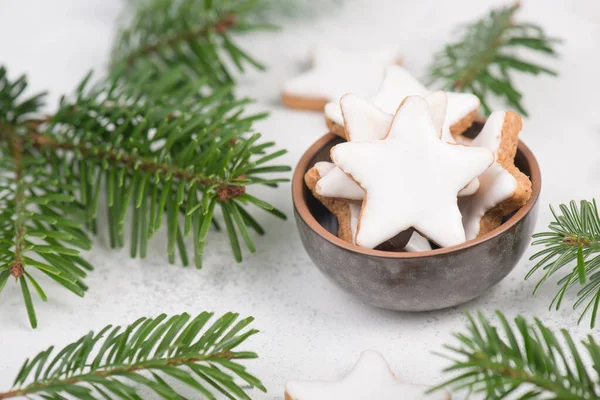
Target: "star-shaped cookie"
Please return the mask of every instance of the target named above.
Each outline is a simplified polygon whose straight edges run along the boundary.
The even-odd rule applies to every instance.
[[[482,130],[470,145],[487,148],[494,153],[496,160],[479,178],[480,184],[480,189],[474,196],[459,199],[459,207],[462,213],[467,240],[471,240],[496,228],[502,223],[503,217],[518,209],[527,202],[531,195],[531,182],[527,176],[517,169],[514,163],[518,142],[518,136],[522,126],[522,121],[519,115],[510,111],[499,111],[491,114]]]
[[[386,67],[399,61],[397,49],[384,49],[362,53],[354,52],[348,52],[335,48],[319,47],[314,56],[312,69],[284,83],[282,99],[284,105],[291,108],[322,111],[326,103],[334,100],[338,101],[343,94],[351,92],[367,96],[375,93],[377,86],[383,77]]]
[[[489,149],[448,144],[439,139],[426,100],[418,96],[408,96],[398,108],[387,136],[382,140],[363,142],[349,142],[336,145],[331,151],[331,160],[366,191],[359,219],[355,241],[360,247],[373,248],[379,244],[412,227],[424,236],[443,247],[453,246],[465,241],[465,234],[462,222],[462,217],[457,205],[457,193],[488,168],[494,161],[494,154]]]
[[[393,118],[393,114],[386,113],[370,101],[354,94],[346,94],[339,100],[344,119],[345,135],[350,142],[359,142],[383,139],[389,131]],[[336,167],[325,177],[317,183],[316,190],[319,195],[332,198],[348,199],[354,201],[361,201],[364,197],[364,191],[340,169]],[[429,107],[434,125],[436,135],[446,142],[455,144],[456,142],[444,124],[447,106],[447,97],[444,91],[436,91],[425,97]],[[475,179],[459,192],[459,196],[469,196],[476,192],[479,186],[479,180]]]
[[[345,377],[338,381],[290,381],[285,384],[285,400],[292,400],[450,400],[450,394],[441,390],[430,394],[426,393],[429,387],[422,385],[409,384],[398,381],[391,370],[389,365],[381,354],[372,350],[363,352],[354,367]]]
[[[346,136],[350,142],[363,142],[383,139],[388,134],[394,116],[382,110],[370,101],[354,94],[346,94],[339,100],[343,113]],[[356,201],[362,201],[364,197],[364,190],[353,180],[349,177],[339,168],[335,167],[317,183],[316,190],[318,194],[325,197],[346,199]],[[433,133],[440,137],[445,114],[447,101],[444,92],[439,91],[433,93],[425,98],[429,106],[435,131]]]
[[[379,87],[378,92],[370,99],[373,103],[387,113],[394,113],[399,105],[405,97],[411,95],[425,96],[432,92],[416,80],[404,67],[397,65],[393,65],[386,68],[385,76]],[[448,102],[445,123],[445,130],[455,136],[459,135],[471,125],[477,114],[480,102],[476,95],[466,93],[447,92]],[[343,115],[338,101],[334,100],[325,106],[325,120],[330,131],[344,138]]]

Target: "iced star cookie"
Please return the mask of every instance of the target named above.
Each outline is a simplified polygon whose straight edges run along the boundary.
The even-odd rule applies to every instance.
[[[389,131],[393,119],[393,115],[385,112],[368,100],[354,94],[346,94],[339,100],[345,122],[346,136],[350,142],[363,142],[383,139]],[[364,195],[364,190],[340,169],[336,167],[317,183],[316,190],[319,195],[332,198],[336,198],[362,202]],[[439,138],[442,134],[442,126],[446,108],[446,100],[444,92],[438,91],[427,97],[435,130],[434,134]]]
[[[491,114],[481,132],[472,142],[470,146],[487,148],[494,153],[496,160],[479,178],[480,184],[480,190],[473,196],[459,199],[459,206],[462,213],[467,240],[471,240],[492,230],[499,226],[502,222],[503,217],[518,209],[528,201],[532,191],[530,179],[517,168],[514,163],[518,142],[518,136],[522,128],[522,121],[519,115],[510,111],[504,112],[495,112]]]
[[[358,217],[360,210],[360,204],[351,203],[346,200],[329,198],[326,198],[320,195],[315,191],[315,187],[320,179],[330,173],[335,166],[332,162],[317,162],[311,169],[306,172],[305,177],[305,183],[314,196],[338,219],[338,237],[343,240],[352,244],[358,222]]]
[[[362,142],[383,139],[388,133],[394,116],[385,112],[368,100],[354,94],[346,94],[340,100],[340,106],[343,114],[346,136],[350,142]],[[364,197],[364,191],[349,177],[337,167],[317,183],[316,190],[319,195],[332,198],[345,199],[353,201],[362,201]],[[431,114],[436,136],[449,143],[455,144],[456,142],[444,124],[447,106],[447,98],[444,91],[436,91],[425,97]],[[477,177],[459,192],[459,196],[469,196],[476,192],[479,186]]]
[[[404,98],[410,95],[426,96],[432,92],[424,86],[417,80],[404,68],[398,65],[393,65],[386,68],[385,77],[379,87],[377,94],[370,100],[385,112],[393,114]],[[477,115],[480,103],[479,99],[474,94],[447,92],[448,102],[445,123],[445,129],[454,136],[458,136],[470,127]],[[325,105],[325,120],[329,131],[345,138],[344,121],[339,101],[335,100]]]
[[[351,92],[367,96],[375,93],[377,86],[383,77],[386,67],[399,61],[397,49],[385,49],[363,53],[348,52],[333,48],[319,47],[314,55],[312,69],[286,82],[283,87],[282,100],[284,105],[290,108],[322,111],[326,103],[334,100],[338,101],[345,93]]]
[[[467,184],[486,170],[494,162],[494,155],[489,149],[448,144],[439,139],[427,102],[420,96],[408,96],[402,103],[395,115],[388,133],[383,140],[341,143],[331,149],[331,158],[334,163],[365,190],[365,198],[360,212],[355,242],[361,247],[372,248],[406,230],[412,228],[441,247],[453,246],[465,242],[465,233],[462,223],[462,217],[457,205],[457,195]]]
[[[389,365],[381,354],[372,350],[363,352],[351,371],[339,381],[290,381],[285,384],[285,400],[451,400],[450,393],[442,391],[426,394],[429,387],[422,385],[407,384],[397,380]]]

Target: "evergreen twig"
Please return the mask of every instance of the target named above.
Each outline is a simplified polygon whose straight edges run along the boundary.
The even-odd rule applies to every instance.
[[[496,312],[500,325],[495,325],[480,313],[475,317],[468,315],[467,332],[455,334],[458,344],[444,345],[446,352],[440,355],[450,361],[451,365],[443,371],[453,376],[444,382],[431,390],[435,391],[447,387],[455,390],[479,394],[490,400],[510,398],[529,399],[591,400],[600,398],[600,377],[598,369],[600,362],[600,346],[591,335],[582,343],[584,351],[578,348],[569,333],[565,330],[555,333],[538,319],[530,321],[518,315],[512,323],[501,313]]]
[[[0,218],[0,292],[12,275],[19,282],[32,326],[38,326],[29,287],[33,286],[43,301],[47,297],[28,267],[38,269],[71,291],[81,296],[87,288],[81,281],[92,267],[79,256],[79,249],[90,250],[91,242],[80,228],[95,233],[101,222],[97,220],[100,197],[104,193],[108,214],[107,225],[111,247],[123,247],[125,243],[125,220],[131,218],[130,255],[146,257],[148,240],[161,228],[166,215],[168,260],[173,263],[178,252],[185,266],[189,261],[184,238],[192,235],[194,263],[200,269],[206,239],[217,208],[221,208],[235,260],[242,261],[241,238],[251,252],[256,251],[250,230],[263,234],[264,230],[245,207],[252,204],[280,218],[286,217],[266,202],[245,192],[249,185],[260,184],[274,187],[286,179],[270,176],[274,173],[289,171],[289,166],[269,164],[286,151],[271,151],[275,143],[258,143],[260,135],[252,132],[252,123],[265,115],[245,115],[243,107],[248,101],[232,99],[227,88],[203,96],[199,94],[203,83],[198,81],[181,85],[182,71],[175,69],[158,77],[139,78],[134,85],[119,74],[93,85],[89,76],[84,79],[73,96],[63,98],[56,114],[39,119],[42,96],[23,98],[27,80],[23,77],[11,82],[2,67],[0,71],[0,198],[3,208]]]
[[[48,298],[33,273],[33,269],[46,275],[77,295],[82,296],[88,287],[81,281],[92,267],[79,256],[79,249],[87,250],[91,248],[91,242],[82,230],[81,206],[76,202],[72,186],[62,176],[52,174],[43,160],[37,158],[27,151],[28,144],[25,139],[28,121],[40,109],[44,94],[27,97],[22,96],[28,84],[24,75],[13,81],[8,80],[6,68],[0,67],[0,209],[0,292],[12,276],[20,286],[31,325],[37,328],[37,319],[31,294],[31,286],[44,302]]]
[[[523,115],[528,115],[522,104],[522,95],[515,87],[510,75],[515,71],[537,75],[539,74],[558,75],[554,70],[523,59],[516,52],[520,49],[543,53],[550,56],[557,56],[554,45],[561,43],[559,39],[547,36],[543,29],[535,24],[515,21],[514,15],[520,7],[520,2],[493,10],[487,16],[462,28],[463,35],[460,40],[447,45],[435,55],[428,73],[428,80],[431,85],[441,85],[448,90],[470,92],[478,96],[485,114],[490,115],[491,108],[487,101],[489,93],[504,98],[507,104]]]
[[[155,318],[141,318],[126,327],[108,325],[98,333],[91,332],[55,353],[53,346],[24,362],[14,381],[14,389],[0,393],[1,400],[19,397],[53,399],[59,400],[67,397],[79,399],[142,399],[138,393],[139,388],[144,387],[167,399],[184,398],[182,393],[171,384],[179,381],[204,398],[215,399],[215,393],[221,393],[231,399],[250,399],[240,384],[266,391],[260,380],[249,373],[237,360],[255,359],[257,355],[252,352],[235,350],[247,339],[259,331],[246,328],[253,321],[252,317],[240,320],[238,314],[226,313],[209,326],[213,313],[203,312],[192,318],[186,313],[169,317],[163,314]]]
[[[567,271],[558,282],[559,289],[549,307],[559,309],[567,292],[574,287],[578,288],[578,297],[573,306],[574,310],[580,306],[585,305],[579,323],[589,312],[591,328],[595,327],[600,301],[600,217],[595,199],[590,202],[583,200],[578,207],[577,203],[573,201],[568,205],[559,205],[560,213],[550,207],[555,220],[549,224],[549,232],[535,233],[533,245],[540,245],[545,247],[532,256],[530,260],[538,260],[535,266],[530,270],[525,279],[529,279],[538,272],[544,272],[536,287],[534,293],[546,282],[558,272]]]
[[[272,28],[254,19],[255,12],[264,8],[265,0],[177,0],[143,0],[134,2],[125,10],[112,57],[112,71],[122,71],[131,77],[140,74],[151,74],[159,76],[174,67],[185,67],[185,73],[181,78],[184,82],[201,79],[214,89],[234,82],[233,67],[242,73],[248,65],[263,71],[264,66],[238,45],[232,36],[237,33]]]

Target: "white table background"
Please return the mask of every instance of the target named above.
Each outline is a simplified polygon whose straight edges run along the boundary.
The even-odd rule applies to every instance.
[[[569,295],[561,312],[548,312],[547,307],[556,290],[549,284],[533,299],[531,295],[535,282],[522,280],[532,264],[526,257],[504,281],[480,299],[450,310],[416,314],[389,312],[364,305],[330,283],[311,263],[300,242],[293,219],[289,184],[277,190],[260,190],[261,194],[291,217],[285,223],[264,214],[256,214],[269,233],[257,240],[258,252],[239,265],[232,260],[226,235],[211,233],[203,271],[167,264],[162,236],[155,241],[147,260],[130,260],[127,249],[110,251],[104,234],[96,239],[94,250],[85,256],[97,267],[86,280],[91,289],[83,300],[47,281],[48,303],[37,302],[39,328],[33,332],[29,327],[18,286],[10,282],[0,296],[0,391],[7,390],[23,359],[52,344],[60,346],[109,323],[126,324],[141,316],[210,310],[220,313],[231,310],[256,317],[255,326],[262,331],[244,345],[262,356],[249,367],[267,386],[269,393],[251,392],[255,399],[282,399],[282,386],[287,379],[336,378],[349,369],[363,349],[372,348],[383,352],[399,377],[411,382],[438,383],[444,361],[430,353],[451,340],[451,332],[464,329],[464,311],[480,309],[488,315],[498,308],[511,316],[518,314],[536,315],[552,327],[570,327],[574,336],[582,338],[590,332],[587,325],[576,326],[578,314],[569,308],[575,295]],[[442,1],[350,0],[345,7],[317,18],[284,22],[280,33],[263,33],[241,39],[251,52],[271,67],[265,74],[253,73],[243,78],[240,94],[259,99],[254,109],[270,111],[271,117],[256,126],[265,137],[290,151],[283,161],[294,166],[304,150],[325,131],[321,114],[283,109],[278,99],[281,82],[299,72],[311,48],[319,42],[351,49],[398,45],[408,68],[421,77],[434,51],[452,37],[451,30],[457,23],[481,16],[496,1],[466,0]],[[550,219],[549,205],[598,195],[600,134],[600,79],[600,3],[594,0],[525,0],[519,18],[532,20],[546,27],[549,33],[565,39],[561,60],[549,62],[562,73],[559,78],[518,76],[515,82],[525,94],[525,105],[532,116],[526,120],[522,138],[533,149],[541,165],[544,179],[537,230],[545,229]],[[0,0],[0,63],[8,64],[11,75],[28,72],[33,90],[50,90],[52,105],[61,93],[68,93],[90,68],[102,71],[107,62],[116,18],[122,5],[120,0]]]

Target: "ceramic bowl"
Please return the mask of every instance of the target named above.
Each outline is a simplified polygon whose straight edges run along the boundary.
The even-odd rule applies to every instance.
[[[524,206],[504,221],[500,227],[480,237],[456,246],[417,253],[381,251],[361,248],[341,240],[335,234],[337,230],[337,220],[312,194],[304,183],[304,174],[315,162],[329,160],[329,149],[342,140],[332,134],[327,134],[317,141],[304,153],[295,170],[292,183],[292,194],[296,221],[304,248],[316,266],[336,285],[365,302],[381,308],[403,311],[428,311],[452,307],[474,299],[487,292],[511,272],[523,255],[531,239],[537,216],[537,203],[541,187],[541,176],[539,166],[533,154],[523,142],[519,143],[515,164],[532,180],[532,196]],[[468,134],[475,136],[481,129],[483,123],[475,123]]]

